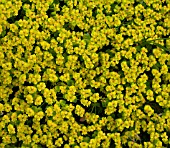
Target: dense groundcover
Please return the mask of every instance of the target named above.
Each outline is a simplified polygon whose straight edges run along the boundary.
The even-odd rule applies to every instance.
[[[0,0],[0,148],[15,148],[19,147],[26,148],[111,148],[155,148],[170,147],[170,36],[170,0]]]

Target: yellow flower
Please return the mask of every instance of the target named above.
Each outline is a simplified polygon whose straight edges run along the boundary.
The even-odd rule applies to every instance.
[[[54,147],[53,143],[51,139],[48,139],[47,142],[46,146],[51,148],[55,148],[55,145]]]
[[[55,141],[55,145],[59,147],[61,147],[61,146],[63,143],[63,139],[61,137],[59,138]]]
[[[150,116],[154,114],[154,110],[149,106],[151,105],[145,105],[144,108],[145,113],[149,114],[147,115]]]
[[[18,118],[20,121],[20,122],[24,122],[23,123],[27,120],[28,116],[26,114],[22,115],[24,114],[20,114],[19,113]]]
[[[168,72],[168,66],[167,65],[163,65],[161,68],[161,69],[160,73],[163,74],[167,74]]]
[[[37,88],[33,86],[27,86],[27,90],[30,94],[34,94],[37,90]]]
[[[159,139],[158,141],[157,139],[156,144],[155,146],[158,147],[162,147],[162,143]]]
[[[159,103],[163,101],[164,100],[162,96],[160,95],[159,94],[156,98],[156,102]]]
[[[1,102],[0,104],[0,114],[2,114],[4,110],[4,106]]]
[[[11,105],[6,103],[5,102],[4,109],[6,112],[10,112],[12,109]]]
[[[44,116],[44,112],[43,111],[38,111],[40,112],[36,113],[36,116],[40,119],[42,119]]]
[[[81,117],[83,117],[85,112],[85,109],[80,106],[81,105],[76,105],[75,113]]]
[[[37,85],[38,91],[41,91],[45,89],[46,88],[46,84],[43,82],[41,82]]]
[[[36,134],[34,134],[32,138],[33,142],[38,143],[39,143],[40,139],[38,135]]]
[[[21,84],[25,84],[24,83],[26,80],[26,75],[25,74],[21,74],[21,76],[19,77],[19,81]]]
[[[146,96],[147,94],[147,98],[149,101],[153,101],[154,99],[153,95],[153,91],[149,89],[150,90],[147,90]]]
[[[49,80],[52,82],[57,82],[58,81],[58,77],[54,74],[49,74]]]
[[[89,144],[86,142],[81,142],[80,144],[80,148],[88,148]]]
[[[44,135],[40,137],[40,140],[42,144],[45,144],[47,141],[47,135]]]
[[[64,148],[72,148],[68,145],[70,144],[66,144],[65,143]]]
[[[49,104],[50,105],[54,104],[53,103],[53,99],[51,97],[47,97],[45,100],[45,102]]]
[[[47,115],[48,116],[53,116],[53,108],[52,107],[48,107],[45,112]]]
[[[120,119],[116,119],[116,125],[118,128],[121,124],[122,125],[123,122],[122,119],[118,118]]]
[[[157,69],[152,69],[152,72],[153,76],[158,77],[161,75]]]
[[[15,111],[13,114],[12,112],[11,119],[12,122],[16,122],[17,120],[17,113]]]
[[[166,144],[168,144],[168,137],[166,133],[167,132],[165,132],[161,134],[162,141]]]
[[[26,97],[26,99],[27,103],[32,104],[33,102],[33,96],[30,94],[29,93]]]
[[[9,144],[11,143],[11,136],[9,135],[4,135],[2,138],[3,142],[2,140],[2,143]]]
[[[29,118],[30,117],[35,115],[33,114],[35,114],[33,109],[29,108],[28,109],[27,107],[26,112]]]
[[[8,128],[9,135],[10,134],[15,134],[15,129],[13,125],[11,124],[9,124],[7,128]]]
[[[2,64],[2,68],[6,70],[11,70],[12,66],[12,63],[8,62],[9,63]]]
[[[99,94],[100,93],[95,93],[90,97],[90,101],[95,102],[96,102],[100,99]]]
[[[34,104],[37,106],[42,104],[43,100],[41,96],[39,95],[38,95],[35,100]]]
[[[80,100],[81,104],[83,104],[85,106],[89,107],[91,103],[92,102],[84,99],[82,99]]]

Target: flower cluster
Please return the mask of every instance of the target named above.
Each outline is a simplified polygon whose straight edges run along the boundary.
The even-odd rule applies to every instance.
[[[0,142],[0,148],[11,147],[43,147],[54,148],[58,147],[69,148],[73,147],[77,148],[122,147],[168,147],[170,144],[169,136],[170,130],[170,120],[169,116],[170,104],[170,70],[169,72],[170,64],[170,18],[169,14],[170,8],[170,0],[103,0],[85,0],[81,1],[75,0],[64,1],[60,0],[1,0],[0,5]]]

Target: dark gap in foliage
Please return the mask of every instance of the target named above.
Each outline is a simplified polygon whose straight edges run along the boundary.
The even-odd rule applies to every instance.
[[[45,110],[48,105],[45,100],[46,98],[43,96],[42,95],[43,100],[42,104],[40,106],[42,109],[44,113],[45,111]]]
[[[25,10],[21,7],[19,11],[18,10],[18,15],[17,16],[13,16],[7,19],[7,22],[11,24],[17,22],[15,21],[23,20],[23,19],[25,15]]]
[[[54,32],[50,31],[51,37],[52,38],[57,38],[59,35],[59,31]]]
[[[59,101],[63,99],[63,94],[59,92],[55,95],[57,96],[57,101]]]
[[[53,38],[57,38],[55,37],[54,36],[54,32],[50,31],[49,30],[51,38],[51,39]]]
[[[168,130],[166,130],[167,136],[170,137],[170,131]],[[170,147],[170,144],[166,145],[169,147]],[[165,145],[165,147],[166,147],[166,146]]]
[[[99,50],[95,53],[105,52],[103,53],[108,53],[110,56],[111,57],[115,56],[114,55],[112,51],[113,45],[112,47],[111,42],[109,42],[109,45],[105,45],[101,48],[99,48]]]
[[[40,24],[38,29],[41,33],[43,30],[43,26],[41,25]]]
[[[20,141],[18,138],[18,141],[16,145],[18,146],[16,147],[21,147],[23,143],[23,141]]]
[[[110,115],[112,116],[114,120],[117,119],[122,118],[122,114],[124,113],[119,113],[119,106],[120,106],[119,104],[116,108],[116,111]]]
[[[19,91],[19,86],[14,86],[12,89],[13,93],[12,91],[12,94],[9,95],[9,99],[13,99],[15,97],[15,93]]]
[[[82,31],[77,25],[74,27],[74,31],[77,32],[82,32]]]
[[[140,128],[140,132],[139,136],[141,140],[142,146],[144,143],[145,142],[149,142],[150,140],[150,136],[147,132],[146,130],[145,132],[141,129]]]
[[[51,17],[53,12],[54,12],[54,9],[52,7],[50,8],[46,11],[46,13],[49,19]]]
[[[6,28],[6,30],[3,30],[1,34],[0,35],[0,39],[6,36],[10,30],[11,29]]]
[[[108,148],[115,148],[116,147],[115,143],[113,139],[111,139],[110,147]]]
[[[48,81],[46,81],[46,88],[51,89],[52,87],[52,82]]]
[[[42,144],[38,144],[38,148],[48,148],[46,145]]]
[[[32,127],[33,123],[33,122],[32,118],[33,119],[32,117],[28,117],[26,123],[25,121],[26,125],[29,125],[29,127]],[[33,130],[34,129],[32,129],[32,130]]]
[[[81,117],[80,117],[76,114],[75,113],[75,108],[72,112],[72,116],[74,117],[76,122],[79,124],[84,124],[84,122],[81,122],[80,118],[81,119]]]
[[[22,0],[23,5],[24,4],[26,3],[27,4],[31,4],[29,5],[33,4],[29,1],[31,0]]]
[[[92,16],[95,18],[96,18],[97,12],[97,8],[95,8],[97,7],[93,8],[92,12]]]
[[[164,76],[166,75],[162,75],[160,76],[161,82],[159,83],[161,87],[163,84],[167,84],[166,85],[170,82],[167,80],[165,80]],[[168,68],[168,73],[170,70],[170,68]]]
[[[45,124],[47,124],[46,117],[45,115],[40,121],[42,127],[43,124],[47,125]],[[45,109],[42,111],[45,112]]]
[[[145,105],[149,105],[153,108],[151,109],[154,109],[154,113],[160,114],[161,112],[162,114],[164,109],[156,102],[154,101],[150,102],[152,101],[147,101]]]
[[[109,71],[112,72],[113,72],[113,71],[118,73],[121,77],[122,79],[124,77],[124,73],[122,72],[121,63],[117,63],[119,64],[116,64],[116,66],[112,66],[112,64],[109,68]]]
[[[87,111],[91,113],[93,113],[100,116],[101,118],[101,114],[104,112],[104,108],[102,107],[102,103],[98,101],[97,103],[91,103],[91,104]],[[103,113],[103,115],[104,115],[104,114]]]
[[[68,5],[63,1],[65,0],[59,0],[59,6],[62,11],[62,7],[65,5]]]
[[[70,28],[70,22],[65,22],[64,26],[62,27],[68,31],[70,30],[74,31]]]
[[[25,81],[23,85],[24,86],[34,86],[34,84],[32,82],[30,83],[26,81]]]

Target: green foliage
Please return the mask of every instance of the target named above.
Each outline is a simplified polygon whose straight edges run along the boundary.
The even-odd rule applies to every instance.
[[[50,148],[62,147],[63,148],[101,148],[152,147],[154,148],[169,147],[170,143],[170,122],[169,118],[170,112],[170,44],[169,1],[142,0],[89,0],[9,0],[7,1],[1,0],[0,5],[0,148],[16,147],[27,148],[25,147],[41,148],[45,147]]]

